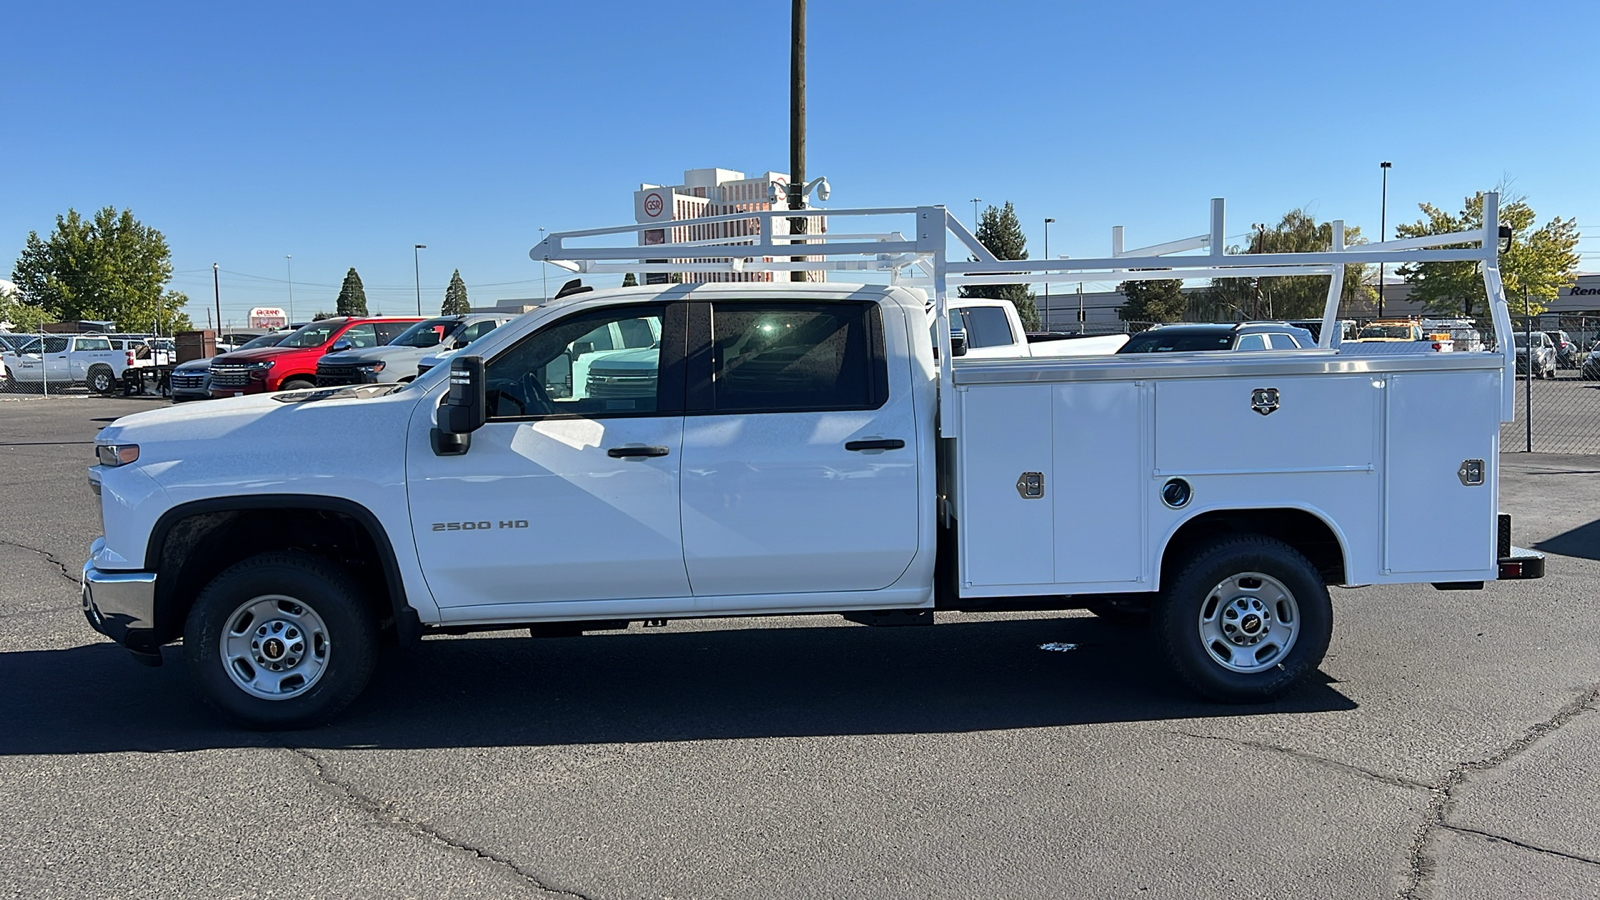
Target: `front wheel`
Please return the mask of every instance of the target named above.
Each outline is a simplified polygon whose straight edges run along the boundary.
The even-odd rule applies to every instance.
[[[190,673],[208,701],[241,722],[255,728],[299,728],[328,721],[363,691],[373,669],[379,641],[373,611],[346,570],[321,558],[302,553],[280,552],[259,555],[226,569],[202,591],[188,617],[184,634],[184,652]]]
[[[1242,535],[1203,546],[1184,564],[1156,610],[1156,625],[1169,667],[1192,689],[1210,699],[1234,704],[1271,701],[1320,664],[1331,638],[1332,612],[1328,591],[1319,572],[1299,551],[1279,541],[1259,535]]]

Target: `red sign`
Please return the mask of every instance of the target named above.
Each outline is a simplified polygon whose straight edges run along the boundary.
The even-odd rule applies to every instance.
[[[647,215],[653,218],[658,216],[662,213],[664,206],[664,202],[660,194],[652,193],[645,198],[644,204],[644,208]]]

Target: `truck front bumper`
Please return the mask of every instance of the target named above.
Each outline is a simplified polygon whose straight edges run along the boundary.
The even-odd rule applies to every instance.
[[[155,573],[134,571],[103,572],[87,561],[83,568],[81,582],[81,600],[84,613],[91,627],[140,656],[147,656],[159,651],[155,639]]]

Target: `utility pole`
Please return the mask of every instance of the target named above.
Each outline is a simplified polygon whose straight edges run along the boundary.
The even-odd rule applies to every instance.
[[[791,25],[791,41],[790,180],[787,191],[789,210],[803,210],[806,204],[805,189],[806,182],[805,163],[806,129],[805,76],[806,0],[792,0]],[[792,217],[790,221],[790,235],[804,235],[807,231],[807,220],[803,217]],[[807,280],[807,272],[796,270],[791,273],[791,281],[802,282]],[[804,262],[805,257],[791,257],[791,262]]]
[[[289,304],[288,311],[288,325],[292,326],[294,321],[293,308],[292,277],[292,268],[291,255],[285,254],[287,272]]]
[[[1043,330],[1050,331],[1050,281],[1044,281],[1045,303],[1045,312],[1043,326]],[[1045,217],[1044,222],[1044,258],[1047,262],[1050,258],[1048,242],[1049,232],[1049,225],[1055,222],[1055,218]]]
[[[981,198],[972,198],[970,202],[972,203],[974,207],[973,230],[975,234],[979,226],[979,218],[978,205],[981,201]]]
[[[214,294],[218,327],[220,328],[222,321],[220,310],[219,264],[213,263],[214,287]]]
[[[427,245],[418,244],[414,244],[414,273],[416,280],[416,292],[417,314],[420,318],[422,314],[422,309],[420,297],[420,271],[418,257],[420,249],[425,249]]]
[[[1390,161],[1381,161],[1380,166],[1382,173],[1382,188],[1380,218],[1380,244],[1386,240],[1386,189],[1387,173],[1392,165]],[[1385,265],[1380,261],[1380,268],[1378,312],[1378,318],[1384,318],[1384,285]]]

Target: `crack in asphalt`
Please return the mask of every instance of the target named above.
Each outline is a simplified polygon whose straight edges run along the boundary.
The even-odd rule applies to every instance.
[[[1439,827],[1447,830],[1484,837],[1492,841],[1504,842],[1518,847],[1543,854],[1551,855],[1586,864],[1600,866],[1600,859],[1573,854],[1528,843],[1491,832],[1464,826],[1452,825],[1448,823],[1440,823]]]
[[[500,867],[540,891],[551,895],[591,900],[588,896],[579,892],[549,885],[537,874],[529,871],[513,860],[451,838],[432,826],[395,815],[387,809],[385,804],[366,795],[351,785],[334,777],[328,770],[322,759],[307,750],[293,747],[283,747],[312,764],[315,779],[385,827],[442,844],[450,848],[466,852]]]
[[[58,567],[63,578],[76,585],[80,584],[80,576],[72,572],[65,563],[58,559],[52,552],[7,540],[0,540],[0,544],[13,547],[41,555],[48,562]]]
[[[1453,798],[1453,791],[1462,784],[1470,773],[1491,770],[1514,758],[1585,711],[1589,711],[1600,695],[1600,683],[1590,687],[1563,706],[1551,717],[1530,727],[1523,735],[1497,752],[1483,759],[1459,763],[1429,789],[1432,795],[1427,815],[1416,835],[1408,858],[1409,882],[1400,893],[1401,900],[1415,900],[1424,882],[1433,872],[1433,862],[1428,857],[1426,845],[1434,829],[1441,828],[1474,833],[1515,844],[1530,850],[1585,862],[1599,862],[1519,842],[1499,836],[1451,825],[1444,821]]]
[[[1167,729],[1165,733],[1198,739],[1223,742],[1283,755],[1393,786],[1419,790],[1430,790],[1432,785],[1412,779],[1384,773],[1294,749],[1272,744],[1217,735],[1210,735]]]

